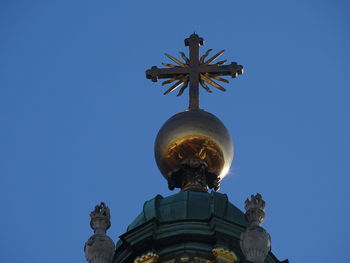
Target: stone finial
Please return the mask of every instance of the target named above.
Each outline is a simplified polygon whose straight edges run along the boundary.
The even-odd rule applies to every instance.
[[[104,204],[106,203],[101,202],[100,205],[95,206],[95,208],[90,214],[91,219],[90,224],[91,227],[94,231],[94,235],[91,236],[85,244],[84,249],[86,258],[89,263],[111,263],[115,252],[115,245],[113,241],[110,237],[106,235],[106,230],[111,226],[110,219],[110,213],[109,208]]]
[[[94,231],[94,233],[106,233],[107,229],[109,229],[110,225],[111,225],[110,220],[110,211],[108,207],[106,206],[104,202],[101,202],[100,205],[96,205],[95,208],[90,214],[91,219],[90,224],[91,227]]]
[[[258,226],[263,222],[265,218],[265,214],[264,210],[265,206],[265,202],[262,198],[262,196],[258,193],[255,195],[251,195],[251,200],[247,199],[245,202],[245,208],[246,212],[245,214],[246,220],[251,224],[249,225],[254,225]]]
[[[264,209],[265,207],[265,203],[260,194],[251,195],[251,200],[247,199],[245,202],[245,207],[246,211],[245,215],[246,219],[249,223],[249,225],[245,231],[241,233],[240,241],[240,245],[243,253],[246,259],[251,262],[258,263],[263,263],[271,247],[270,236],[266,230],[259,225],[264,221],[265,215]]]

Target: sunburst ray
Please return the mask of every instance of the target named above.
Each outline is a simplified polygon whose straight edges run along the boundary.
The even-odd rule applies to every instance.
[[[222,82],[229,83],[229,81],[228,80],[215,75],[210,74],[206,73],[205,75],[210,78],[212,78]]]
[[[215,82],[203,74],[202,74],[200,75],[203,80],[213,86],[222,91],[226,91],[227,90],[220,85]]]
[[[179,75],[179,76],[171,78],[171,79],[164,81],[163,81],[161,85],[163,86],[167,84],[174,82],[173,81],[182,79],[184,76],[185,75]]]
[[[179,87],[183,82],[183,80],[180,80],[178,81],[165,92],[164,91],[164,95],[165,95],[173,91]]]
[[[162,63],[162,65],[173,68],[177,67],[179,66],[167,63]]]
[[[189,65],[190,61],[186,56],[184,52],[179,52],[179,53],[186,63],[187,67]]]
[[[224,53],[224,50],[222,50],[216,54],[205,62],[204,61],[204,65],[207,65],[212,62],[219,57]]]
[[[200,81],[200,84],[207,92],[212,93],[212,90],[206,85],[202,79],[198,80]]]
[[[219,61],[214,64],[218,66],[222,65],[227,62],[227,59],[224,60],[220,61]]]
[[[166,56],[173,61],[179,65],[183,67],[186,67],[186,64],[185,64],[179,60],[166,53],[165,54]]]
[[[205,52],[206,53],[202,55],[200,59],[200,64],[204,63],[204,60],[209,54],[212,50],[213,49],[209,49]]]
[[[177,96],[181,96],[187,87],[188,85],[188,81],[189,83],[188,78],[183,84],[183,85],[179,91],[177,95]]]

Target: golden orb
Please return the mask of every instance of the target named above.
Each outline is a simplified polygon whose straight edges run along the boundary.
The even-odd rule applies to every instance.
[[[216,174],[220,180],[227,174],[231,165],[233,158],[233,145],[231,137],[227,129],[224,125],[217,117],[210,113],[200,109],[196,110],[188,110],[176,114],[166,121],[159,131],[155,141],[155,157],[158,167],[165,178],[168,179],[172,172],[180,168],[184,161],[199,159],[206,163],[208,170]]]

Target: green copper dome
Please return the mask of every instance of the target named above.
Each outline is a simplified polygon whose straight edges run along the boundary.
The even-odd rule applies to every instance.
[[[248,223],[245,221],[244,214],[237,208],[229,202],[226,194],[222,194],[215,192],[208,193],[204,192],[189,191],[185,191],[163,198],[162,196],[158,195],[144,204],[143,210],[135,220],[129,225],[128,230],[129,231],[153,219],[157,220],[160,223],[168,223],[176,221],[189,220],[207,220],[214,216],[245,227]]]
[[[185,191],[166,197],[158,195],[145,203],[142,211],[128,227],[127,232],[121,235],[116,247],[116,252],[113,263],[139,263],[144,261],[149,257],[157,257],[159,263],[166,262],[185,262],[187,257],[201,259],[193,262],[215,262],[215,250],[230,251],[232,257],[237,258],[237,263],[245,263],[243,254],[240,247],[240,236],[248,226],[244,213],[228,201],[227,195],[214,192],[209,193],[197,191]],[[280,262],[270,251],[264,263],[275,263]]]

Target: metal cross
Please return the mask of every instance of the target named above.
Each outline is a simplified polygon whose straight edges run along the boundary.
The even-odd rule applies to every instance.
[[[160,68],[154,66],[146,71],[146,77],[156,83],[158,79],[170,79],[163,82],[162,85],[168,84],[176,81],[164,94],[164,95],[175,90],[182,85],[182,86],[177,95],[178,97],[182,94],[189,84],[190,89],[189,94],[189,110],[199,109],[199,83],[208,93],[212,92],[206,83],[211,85],[220,90],[225,91],[223,87],[214,81],[213,79],[227,83],[229,81],[219,76],[230,76],[234,78],[243,73],[243,67],[234,62],[228,65],[222,65],[228,60],[224,60],[214,63],[216,64],[209,64],[212,62],[224,53],[224,50],[219,52],[209,59],[205,61],[206,58],[213,49],[210,49],[203,55],[199,59],[199,47],[204,44],[204,40],[196,34],[192,34],[189,38],[185,39],[185,46],[189,46],[189,59],[183,52],[179,52],[184,61],[181,61],[168,54],[164,54],[177,65],[161,63],[169,68]]]

